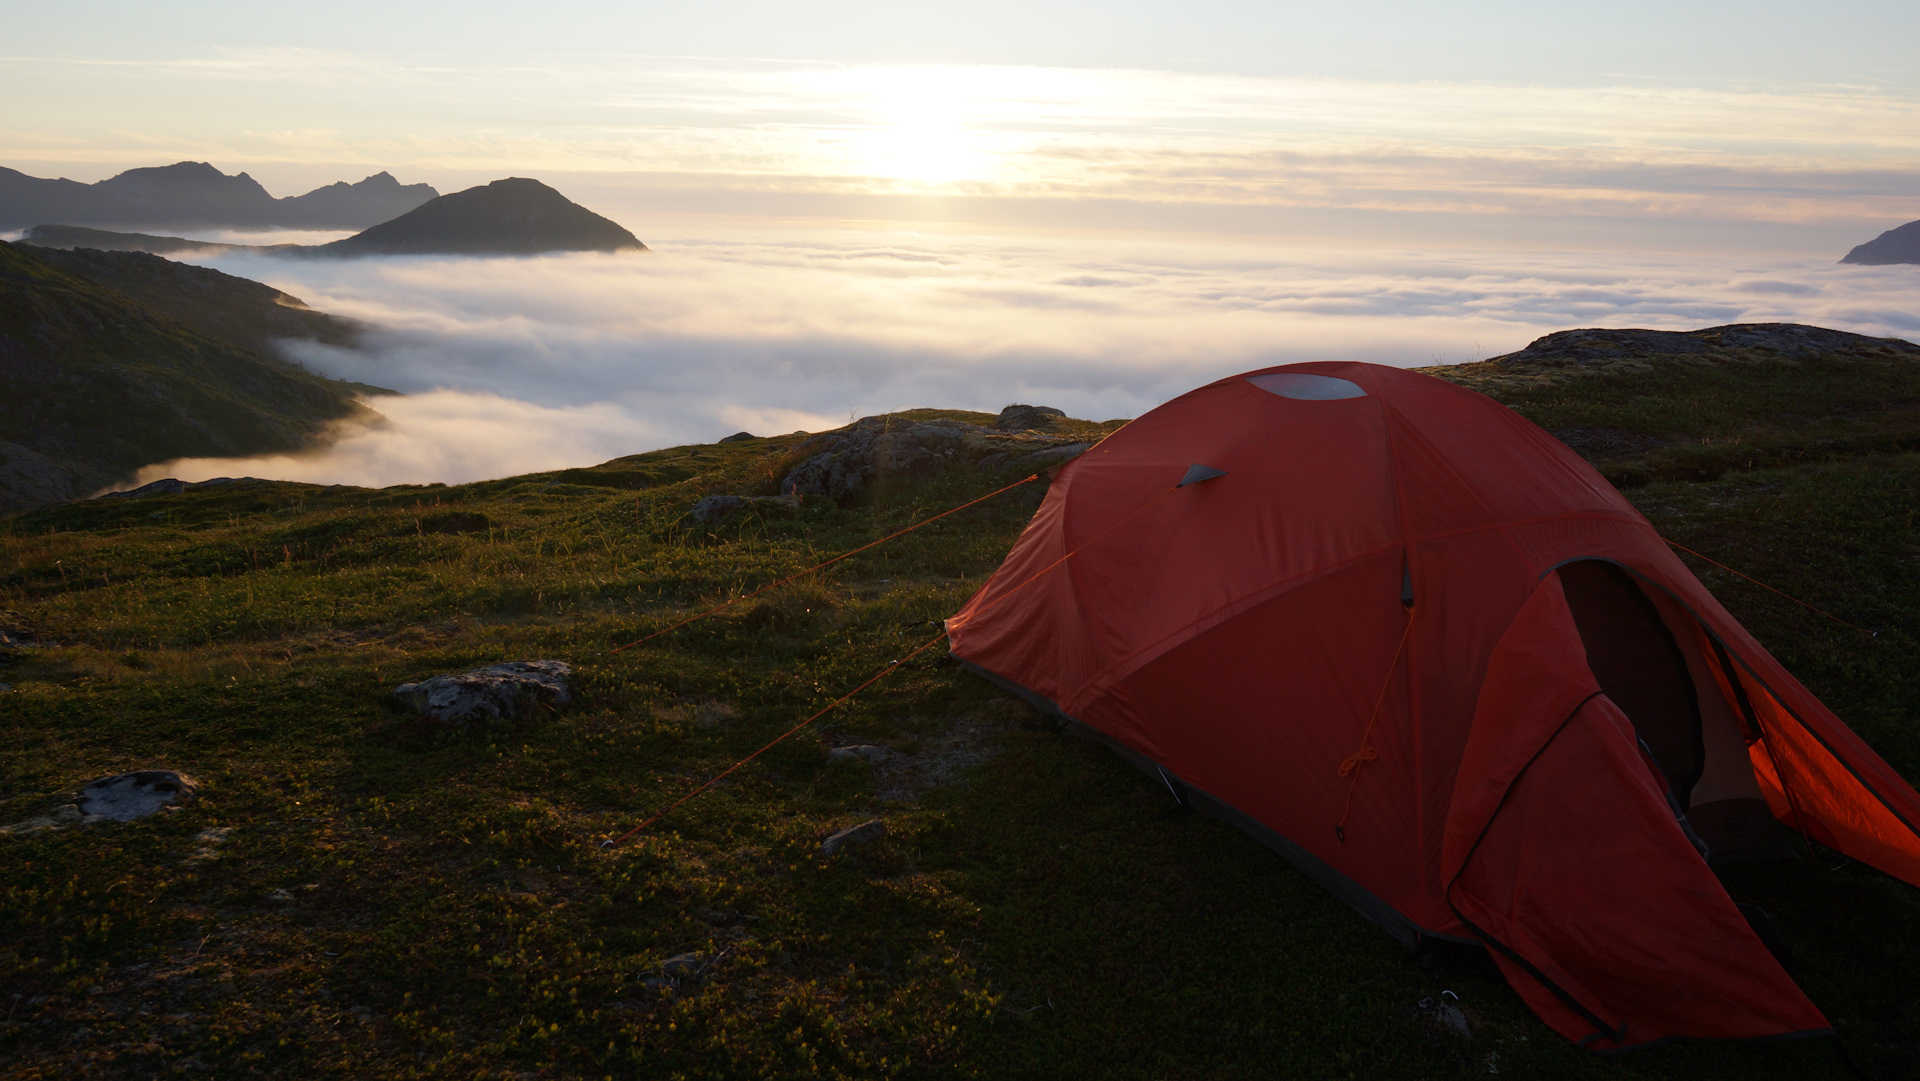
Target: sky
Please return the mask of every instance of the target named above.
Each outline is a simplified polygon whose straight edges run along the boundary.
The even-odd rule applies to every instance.
[[[508,175],[535,176],[636,231],[655,251],[648,259],[391,260],[319,268],[242,256],[214,262],[383,328],[364,355],[301,354],[310,367],[407,391],[381,430],[343,433],[334,456],[272,466],[322,479],[468,479],[466,472],[570,464],[735,430],[826,427],[851,413],[919,404],[994,408],[1025,396],[1083,415],[1128,416],[1238,366],[1332,357],[1419,364],[1482,358],[1571,325],[1684,327],[1771,318],[1915,337],[1915,268],[1835,268],[1846,249],[1920,215],[1920,6],[1910,3],[1241,3],[633,3],[31,4],[0,0],[0,166],[91,182],[133,166],[197,159],[253,175],[279,196],[383,170],[448,191]]]

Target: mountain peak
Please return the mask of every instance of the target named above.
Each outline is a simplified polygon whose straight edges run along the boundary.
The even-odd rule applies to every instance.
[[[435,198],[404,214],[350,238],[317,248],[318,253],[344,255],[377,254],[533,254],[552,251],[645,251],[647,247],[625,228],[571,201],[552,187],[532,178],[511,177]]]
[[[93,227],[191,228],[227,226],[232,227],[361,228],[394,218],[439,194],[426,184],[402,185],[384,170],[353,185],[342,181],[296,197],[276,199],[245,171],[229,177],[209,162],[183,161],[168,165],[134,168],[93,184],[35,178],[11,169],[0,168],[0,229],[17,229],[54,223]]]
[[[1840,262],[1846,264],[1865,265],[1920,264],[1920,219],[1887,231],[1875,239],[1854,247]]]

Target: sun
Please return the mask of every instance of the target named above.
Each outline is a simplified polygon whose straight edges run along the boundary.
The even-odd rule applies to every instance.
[[[930,186],[940,186],[977,177],[985,165],[976,145],[977,137],[966,125],[969,99],[963,73],[948,69],[925,67],[894,67],[870,71],[869,99],[878,122],[867,135],[866,164],[875,175]]]

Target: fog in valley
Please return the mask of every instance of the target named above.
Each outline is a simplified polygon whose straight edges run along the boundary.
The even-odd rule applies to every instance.
[[[1827,259],[1477,250],[1427,254],[1192,242],[1184,244],[846,229],[770,237],[648,237],[653,253],[484,259],[418,257],[316,262],[237,253],[198,262],[274,285],[323,310],[375,325],[361,351],[290,342],[289,353],[317,372],[404,392],[370,400],[382,423],[342,425],[329,449],[304,456],[161,462],[137,479],[252,475],[355,485],[463,481],[587,464],[658,447],[713,440],[740,430],[761,434],[822,430],[871,413],[922,406],[996,411],[1013,401],[1052,405],[1087,419],[1130,417],[1203,382],[1264,365],[1332,358],[1414,367],[1475,360],[1514,350],[1551,331],[1578,326],[1696,327],[1736,322],[1803,322],[1892,337],[1920,333],[1908,268],[1839,266]]]

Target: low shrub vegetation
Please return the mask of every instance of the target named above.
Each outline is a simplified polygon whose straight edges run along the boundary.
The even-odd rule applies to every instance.
[[[148,766],[181,769],[201,783],[197,801],[146,820],[0,836],[0,1057],[8,1076],[861,1078],[1842,1077],[1844,1064],[1823,1041],[1657,1048],[1622,1058],[1592,1057],[1552,1035],[1496,977],[1470,965],[1418,961],[1273,854],[1218,822],[1177,813],[1165,791],[1101,749],[1062,736],[930,650],[617,848],[601,846],[928,640],[1001,560],[1043,495],[1044,478],[621,654],[609,650],[1015,480],[962,467],[878,487],[851,509],[810,498],[795,511],[691,527],[684,515],[702,495],[764,492],[799,440],[786,437],[640,454],[603,467],[474,484],[369,490],[258,482],[49,507],[0,524],[0,624],[21,643],[0,667],[0,824],[48,813],[91,777]],[[1894,442],[1690,479],[1648,479],[1630,495],[1665,534],[1879,635],[1843,627],[1704,563],[1694,568],[1754,633],[1908,778],[1920,776],[1920,578],[1915,569],[1920,460]],[[1794,945],[1794,975],[1877,1077],[1920,1070],[1920,891],[1823,852],[1820,859],[1728,869],[1729,891],[1765,906]],[[539,658],[571,662],[576,702],[565,713],[459,736],[398,709],[395,684],[496,661]],[[1454,990],[1477,1025],[1465,1043],[1416,1022],[1417,1001]],[[877,817],[885,838],[822,859],[822,837]],[[1626,428],[1596,381],[1578,423]],[[883,746],[889,757],[830,754],[846,745]]]

